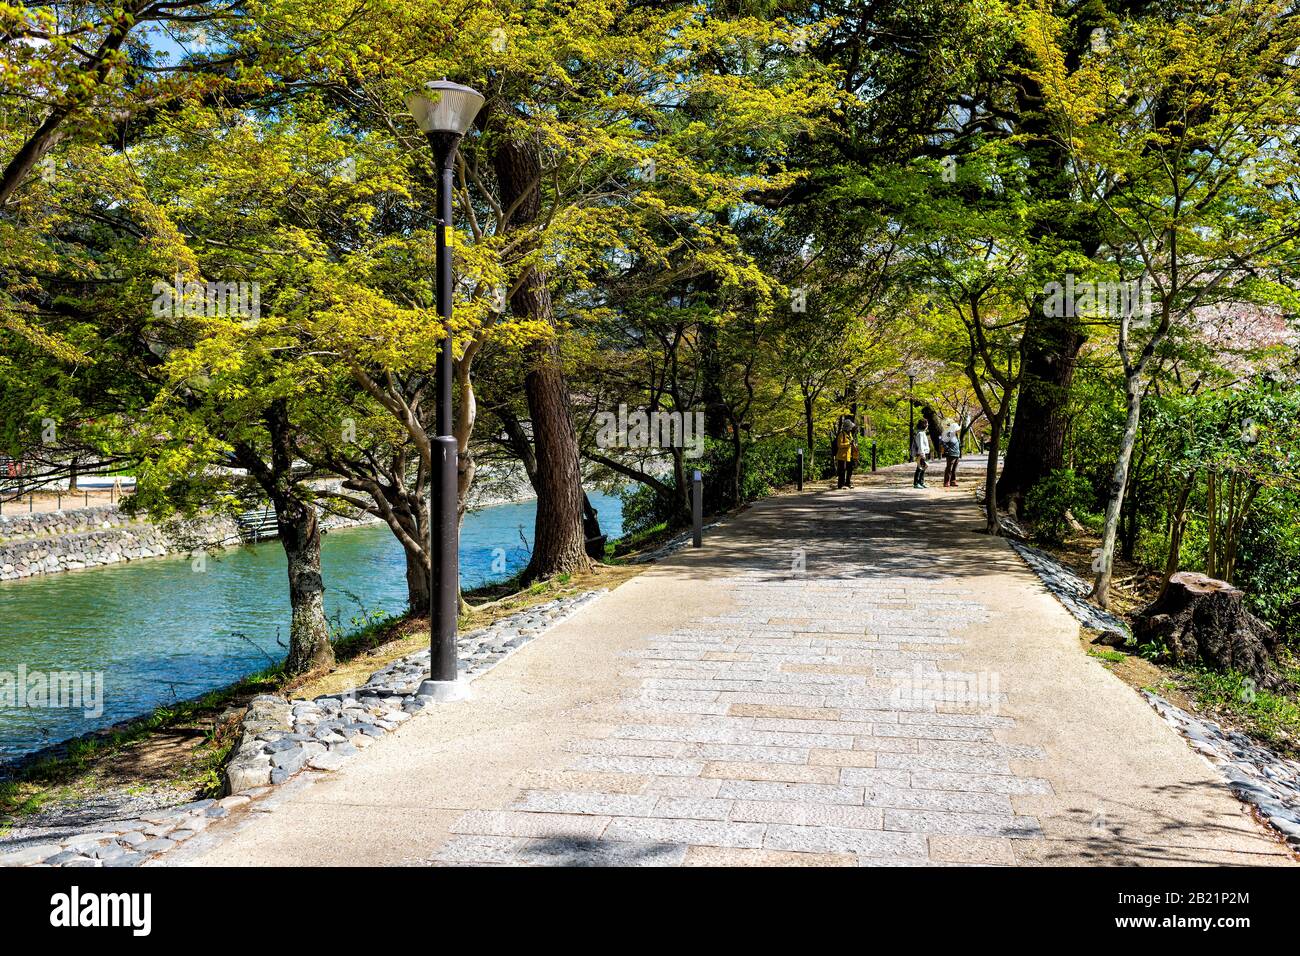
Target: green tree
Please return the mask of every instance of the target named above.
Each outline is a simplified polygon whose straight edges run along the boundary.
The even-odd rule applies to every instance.
[[[1125,378],[1126,420],[1114,466],[1092,596],[1102,605],[1108,604],[1114,549],[1147,385],[1161,364],[1175,354],[1198,310],[1222,302],[1289,297],[1284,288],[1269,281],[1268,274],[1292,255],[1300,226],[1300,210],[1295,202],[1298,74],[1286,66],[1300,42],[1300,26],[1285,4],[1237,0],[1208,12],[1172,21],[1159,17],[1129,21],[1109,35],[1106,46],[1072,67],[1060,41],[1066,28],[1060,19],[1040,9],[1027,31],[1037,63],[1033,73],[1041,85],[1055,134],[1067,148],[1079,191],[1101,209],[1108,276],[1113,283],[1136,283],[1151,296],[1149,310],[1129,304],[1097,316],[1111,321]]]

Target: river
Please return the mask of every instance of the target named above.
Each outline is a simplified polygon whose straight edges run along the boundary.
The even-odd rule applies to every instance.
[[[56,671],[102,673],[104,710],[0,705],[0,762],[228,684],[283,659],[289,616],[284,552],[275,539],[255,545],[209,553],[203,563],[177,556],[0,583],[0,682],[15,679],[24,667],[31,687],[36,675]],[[402,612],[406,599],[403,550],[385,524],[334,530],[323,537],[322,558],[327,614],[341,632],[353,630],[367,614]],[[511,576],[527,563],[536,505],[530,501],[489,507],[466,516],[460,544],[461,580],[466,589]],[[621,500],[591,492],[604,531],[611,539],[621,534]]]

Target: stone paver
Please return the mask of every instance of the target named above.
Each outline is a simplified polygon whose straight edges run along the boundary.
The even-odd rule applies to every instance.
[[[293,793],[232,833],[222,820],[169,856],[184,863],[357,862],[504,865],[1000,865],[1034,863],[1286,863],[1288,858],[1266,838],[1203,764],[1136,695],[1082,654],[1075,623],[1003,542],[975,533],[980,521],[965,491],[912,491],[902,471],[876,477],[868,487],[767,500],[710,532],[706,549],[682,553],[611,593],[477,682],[479,698],[412,719],[325,780]]]

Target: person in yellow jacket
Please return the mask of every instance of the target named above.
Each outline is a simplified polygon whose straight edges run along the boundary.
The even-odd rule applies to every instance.
[[[835,434],[834,447],[837,481],[837,488],[851,487],[853,471],[860,454],[857,440],[856,426],[847,416],[841,419]]]

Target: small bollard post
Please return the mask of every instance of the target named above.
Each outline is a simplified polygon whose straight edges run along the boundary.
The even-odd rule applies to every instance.
[[[34,509],[34,495],[31,493],[29,493],[29,513],[33,513]]]
[[[871,448],[871,467],[873,472],[877,471],[877,444],[873,440]]]
[[[804,448],[798,448],[798,463],[797,486],[797,490],[802,491],[804,484]]]
[[[693,473],[692,486],[692,502],[693,532],[692,547],[697,548],[702,547],[703,512],[702,473],[696,469]]]
[[[62,496],[61,492],[56,492],[56,511],[62,511]]]
[[[84,491],[84,507],[88,507],[89,503],[88,490]]]

